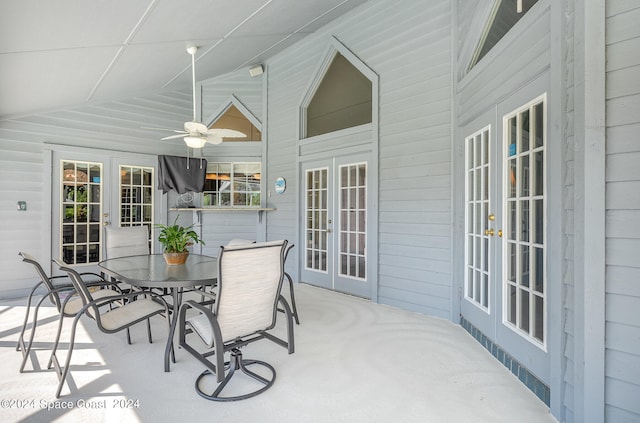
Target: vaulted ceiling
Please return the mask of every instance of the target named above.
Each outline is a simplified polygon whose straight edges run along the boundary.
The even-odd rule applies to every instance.
[[[189,45],[199,46],[196,56],[196,79],[202,80],[260,63],[367,0],[58,0],[52,1],[30,0],[0,0],[0,119],[85,104],[131,97],[165,90],[188,89],[191,83],[191,59],[185,48]]]

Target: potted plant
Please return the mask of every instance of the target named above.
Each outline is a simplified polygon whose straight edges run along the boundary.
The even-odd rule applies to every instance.
[[[163,247],[164,258],[169,265],[185,264],[189,253],[187,249],[188,246],[198,243],[205,245],[205,243],[193,229],[193,225],[185,227],[177,224],[178,216],[172,225],[156,224],[155,226],[160,228],[158,239]]]

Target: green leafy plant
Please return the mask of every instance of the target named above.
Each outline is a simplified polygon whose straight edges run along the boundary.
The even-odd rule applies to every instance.
[[[158,239],[164,248],[164,252],[171,253],[175,253],[186,252],[188,246],[198,243],[205,245],[205,243],[193,229],[193,225],[185,227],[177,224],[178,216],[172,225],[156,224],[155,227],[160,228],[160,231]]]

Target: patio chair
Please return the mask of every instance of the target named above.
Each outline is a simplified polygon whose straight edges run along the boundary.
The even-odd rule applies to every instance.
[[[287,279],[289,284],[289,288],[291,303],[292,313],[297,325],[299,325],[299,319],[295,300],[294,289],[292,278],[285,270],[284,275]],[[293,248],[296,244],[288,244],[285,252],[284,261],[286,262],[287,256],[288,258],[289,253]],[[280,311],[284,311],[281,308]]]
[[[235,238],[230,240],[227,244],[227,246],[238,246],[254,244],[256,242],[253,240],[237,238]]]
[[[264,361],[243,359],[240,348],[262,339],[268,339],[286,348],[289,354],[294,353],[293,321],[290,307],[280,294],[284,270],[284,254],[287,241],[276,241],[243,246],[219,247],[217,298],[214,311],[192,300],[185,302],[179,310],[179,344],[208,368],[196,378],[195,389],[201,397],[215,401],[231,401],[245,399],[258,395],[272,386],[276,376],[275,369]],[[239,395],[225,396],[223,391],[233,376],[242,372],[258,383],[259,388]],[[268,332],[275,327],[278,303],[284,308],[287,321],[287,341],[281,339]],[[215,375],[218,385],[212,393],[205,392],[202,386],[203,378]],[[230,361],[225,363],[224,354],[230,352]],[[202,352],[202,342],[206,347],[206,351]],[[260,374],[250,369],[259,369]],[[209,360],[213,355],[215,363]]]
[[[18,339],[16,350],[22,352],[23,357],[19,371],[23,372],[32,347],[38,322],[38,315],[41,305],[48,299],[56,308],[61,317],[58,328],[56,339],[60,336],[63,321],[62,317],[74,317],[82,307],[82,300],[75,293],[74,287],[66,275],[48,276],[38,261],[31,255],[25,252],[18,252],[23,262],[32,264],[41,281],[33,287],[28,297],[24,321]],[[84,271],[83,276],[91,276],[96,279],[85,283],[91,288],[102,288],[93,293],[94,297],[100,298],[122,294],[116,284],[104,280],[100,275]],[[33,311],[33,320],[28,343],[25,344],[24,336],[28,325],[33,297],[37,291],[47,290],[37,303]],[[63,305],[63,300],[66,295],[71,299]]]
[[[149,255],[149,249],[148,230],[146,226],[133,226],[131,227],[105,227],[105,250],[107,259],[138,255]],[[125,285],[128,291],[131,287],[118,281],[121,285]]]
[[[149,233],[146,226],[119,227],[112,227],[110,226],[105,228],[105,250],[107,259],[139,255],[147,255],[150,253],[148,237]],[[135,289],[127,284],[111,278],[112,281],[119,284],[124,292],[129,292]],[[130,345],[130,334],[127,330],[127,340]],[[167,290],[162,290],[162,295],[168,295]],[[150,322],[147,322],[149,332],[151,331],[150,326]]]
[[[105,233],[106,237],[105,244],[106,255],[107,259],[137,255],[145,255],[149,254],[149,234],[146,226],[133,226],[129,227],[107,227]]]
[[[69,367],[75,342],[75,335],[79,319],[85,314],[94,320],[99,330],[108,334],[119,332],[156,315],[163,313],[167,323],[167,330],[170,330],[169,310],[166,302],[161,295],[151,292],[131,292],[111,297],[95,298],[86,285],[78,272],[62,263],[56,262],[62,271],[67,273],[80,297],[83,305],[74,318],[71,330],[69,346],[64,367],[61,367],[56,354],[59,343],[59,339],[55,342],[51,355],[50,364],[54,365],[59,382],[56,392],[56,398],[59,398],[62,387],[69,372]],[[152,342],[149,326],[147,326],[149,343]],[[111,305],[109,309],[100,308],[105,305]],[[136,300],[127,302],[123,300],[134,298]],[[63,308],[68,303],[69,297],[63,304]],[[145,298],[135,298],[144,295]]]

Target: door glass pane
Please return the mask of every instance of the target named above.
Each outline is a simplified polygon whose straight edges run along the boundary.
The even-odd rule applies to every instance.
[[[507,248],[505,249],[506,271],[505,279],[507,298],[504,299],[507,312],[506,320],[514,328],[537,342],[544,342],[545,276],[545,208],[545,183],[545,159],[544,148],[546,144],[543,112],[545,103],[537,101],[504,118],[504,123],[508,129],[504,145],[508,157],[504,173],[508,187],[505,220],[507,224]],[[515,136],[517,149],[513,148]]]
[[[529,150],[529,112],[530,111],[526,110],[520,114],[520,119],[521,127],[521,131],[520,136],[521,134],[520,152],[524,152]]]
[[[520,320],[519,325],[522,330],[528,333],[530,328],[529,321],[529,309],[530,305],[529,300],[529,292],[526,290],[520,290],[520,300],[519,304],[520,314]]]
[[[307,220],[305,224],[307,241],[305,246],[306,250],[306,260],[305,265],[306,269],[311,270],[325,272],[327,269],[326,256],[327,258],[327,243],[326,238],[328,224],[327,221],[327,186],[328,168],[307,170],[306,176],[305,197],[305,205]]]
[[[61,220],[60,224],[61,232],[60,256],[66,264],[86,264],[101,261],[99,228],[96,235],[96,230],[99,226],[102,213],[101,189],[102,177],[102,164],[96,163],[61,160],[60,190],[62,194],[61,209]],[[87,225],[88,222],[95,223],[97,225]]]
[[[485,230],[489,229],[489,210],[491,194],[490,189],[489,130],[485,129],[469,137],[465,141],[467,164],[466,172],[467,188],[465,194],[465,198],[467,213],[465,225],[467,229],[465,254],[466,268],[465,299],[488,311],[489,305],[489,278],[490,249],[489,235],[485,235]]]
[[[151,239],[151,229],[154,225],[153,214],[154,203],[152,194],[153,190],[153,175],[154,169],[149,167],[129,166],[119,165],[120,185],[120,191],[121,195],[119,208],[120,212],[119,223],[119,227],[146,226],[149,239],[150,251],[152,251],[153,243]]]
[[[340,206],[339,215],[341,221],[338,226],[340,230],[340,239],[347,242],[340,242],[339,261],[340,276],[344,276],[359,279],[365,279],[366,257],[366,227],[365,223],[366,215],[366,163],[342,165],[339,171],[340,178],[339,185]]]

